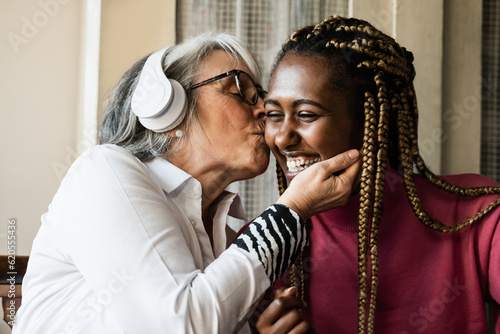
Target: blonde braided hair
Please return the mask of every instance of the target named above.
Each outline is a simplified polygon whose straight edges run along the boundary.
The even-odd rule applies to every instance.
[[[414,214],[422,224],[431,229],[445,233],[459,230],[477,221],[500,204],[500,199],[495,200],[475,215],[453,226],[448,226],[429,216],[423,207],[417,193],[414,178],[414,164],[422,176],[437,188],[449,193],[465,196],[475,196],[493,194],[500,194],[500,187],[475,187],[465,188],[451,184],[439,178],[428,169],[419,153],[417,139],[418,110],[413,83],[415,72],[413,65],[413,55],[400,46],[393,38],[384,34],[365,21],[337,16],[328,18],[315,26],[310,26],[297,30],[283,46],[275,62],[274,69],[286,53],[291,52],[297,54],[320,55],[341,67],[347,66],[347,75],[339,86],[352,83],[357,89],[346,89],[346,94],[355,94],[350,96],[353,104],[359,99],[358,94],[362,91],[364,95],[364,103],[362,107],[351,106],[354,111],[364,109],[363,155],[358,220],[358,274],[359,286],[358,309],[358,333],[374,333],[374,320],[378,278],[378,233],[383,207],[385,177],[388,161],[394,169],[402,168],[404,189]],[[299,289],[300,296],[304,298],[304,279],[301,258],[289,269],[291,282]],[[284,192],[287,184],[281,166],[277,164],[278,185],[280,194]],[[368,296],[368,253],[370,257],[371,269],[370,296]]]

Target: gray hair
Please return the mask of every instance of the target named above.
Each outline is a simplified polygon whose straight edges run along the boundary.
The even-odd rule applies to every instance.
[[[104,114],[99,129],[99,144],[115,144],[124,148],[142,161],[147,161],[157,157],[168,157],[175,149],[172,138],[164,132],[157,133],[145,128],[139,121],[137,117],[131,110],[131,98],[148,55],[137,62],[126,72],[106,102]],[[197,96],[197,91],[189,88],[194,84],[194,80],[200,75],[199,64],[214,51],[221,50],[226,52],[233,57],[236,63],[243,62],[250,70],[255,78],[260,78],[260,69],[248,46],[234,36],[224,33],[217,34],[207,33],[192,38],[182,43],[169,47],[166,52],[163,62],[164,71],[167,77],[178,81],[183,87],[187,95],[187,103],[184,111],[186,116],[179,126],[188,134],[193,123],[198,121],[196,110]]]

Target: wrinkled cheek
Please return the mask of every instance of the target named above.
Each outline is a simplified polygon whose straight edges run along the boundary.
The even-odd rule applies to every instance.
[[[269,159],[270,153],[270,149],[266,143],[261,141],[258,143],[255,149],[257,157],[258,155],[259,159],[262,159],[264,156],[266,161],[270,160]]]

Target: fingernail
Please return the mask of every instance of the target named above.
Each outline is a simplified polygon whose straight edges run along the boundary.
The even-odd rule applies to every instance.
[[[290,287],[284,290],[284,293],[288,293],[292,291],[293,290],[295,290],[294,293],[296,293],[296,289],[296,288],[292,286],[293,287]]]
[[[348,152],[348,156],[352,159],[353,159],[353,160],[358,158],[359,156],[359,151],[357,150],[351,150]]]

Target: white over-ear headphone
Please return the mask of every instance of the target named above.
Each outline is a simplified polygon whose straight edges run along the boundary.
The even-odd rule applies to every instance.
[[[162,63],[167,47],[150,55],[146,61],[140,75],[138,83],[132,97],[131,104],[132,111],[137,115],[141,124],[148,129],[157,132],[161,132],[170,130],[178,126],[184,117],[184,109],[186,102],[186,94],[181,84],[175,80],[167,78],[163,70]]]

